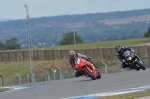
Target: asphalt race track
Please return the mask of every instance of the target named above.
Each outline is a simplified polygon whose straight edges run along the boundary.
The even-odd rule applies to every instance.
[[[112,91],[116,90],[120,90],[130,88],[134,88],[136,87],[150,85],[150,70],[148,69],[144,71],[143,70],[137,71],[133,71],[118,73],[106,74],[102,74],[102,78],[97,80],[92,80],[89,78],[83,77],[67,79],[51,81],[38,83],[25,85],[17,85],[20,86],[27,87],[26,89],[10,91],[11,92],[1,92],[0,95],[0,99],[59,99],[71,97],[80,96],[85,95],[98,93]]]

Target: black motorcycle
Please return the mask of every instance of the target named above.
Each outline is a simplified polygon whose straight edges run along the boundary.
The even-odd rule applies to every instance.
[[[137,54],[131,51],[128,50],[124,52],[123,55],[125,58],[127,64],[127,66],[128,64],[130,69],[134,69],[138,71],[141,69],[145,70],[146,69],[144,65],[143,66],[141,59],[137,56],[139,55],[135,55]]]

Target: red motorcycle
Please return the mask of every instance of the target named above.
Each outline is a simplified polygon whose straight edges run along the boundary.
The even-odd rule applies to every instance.
[[[101,76],[99,72],[92,63],[83,58],[79,57],[81,58],[78,57],[76,59],[75,57],[75,62],[76,68],[80,73],[88,77],[90,77],[94,80],[102,78],[101,77]]]

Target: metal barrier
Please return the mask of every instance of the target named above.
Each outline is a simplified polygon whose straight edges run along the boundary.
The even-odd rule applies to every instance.
[[[1,81],[1,86],[4,86],[4,79],[2,75],[0,75]]]

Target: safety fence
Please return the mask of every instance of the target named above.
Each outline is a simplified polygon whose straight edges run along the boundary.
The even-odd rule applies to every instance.
[[[107,48],[87,49],[83,49],[75,50],[78,52],[86,55],[90,57],[92,57],[92,59],[102,59],[111,60],[115,60],[117,59],[116,55],[116,51],[115,51],[114,47],[112,48]],[[57,60],[68,59],[68,51],[70,50],[34,50],[33,53],[33,58],[35,61],[38,60]],[[29,60],[29,51],[3,51],[5,52],[0,52],[0,60],[1,62],[6,61],[24,61]],[[136,47],[132,47],[139,56],[140,58],[145,59],[150,58],[150,46],[134,46]],[[148,61],[146,60],[145,60],[143,61]]]
[[[76,77],[74,75],[74,70],[71,68],[62,69],[57,65],[56,64],[55,68],[49,69],[45,68],[41,68],[41,70],[42,72],[35,73],[35,78],[36,82],[50,81],[57,80],[72,78]],[[32,83],[32,77],[30,72],[28,72],[24,75],[20,75],[19,73],[14,73],[17,75],[14,77],[10,77],[4,78],[4,85],[12,85],[25,84]],[[0,86],[3,86],[1,81],[3,80],[1,78],[0,80]]]

